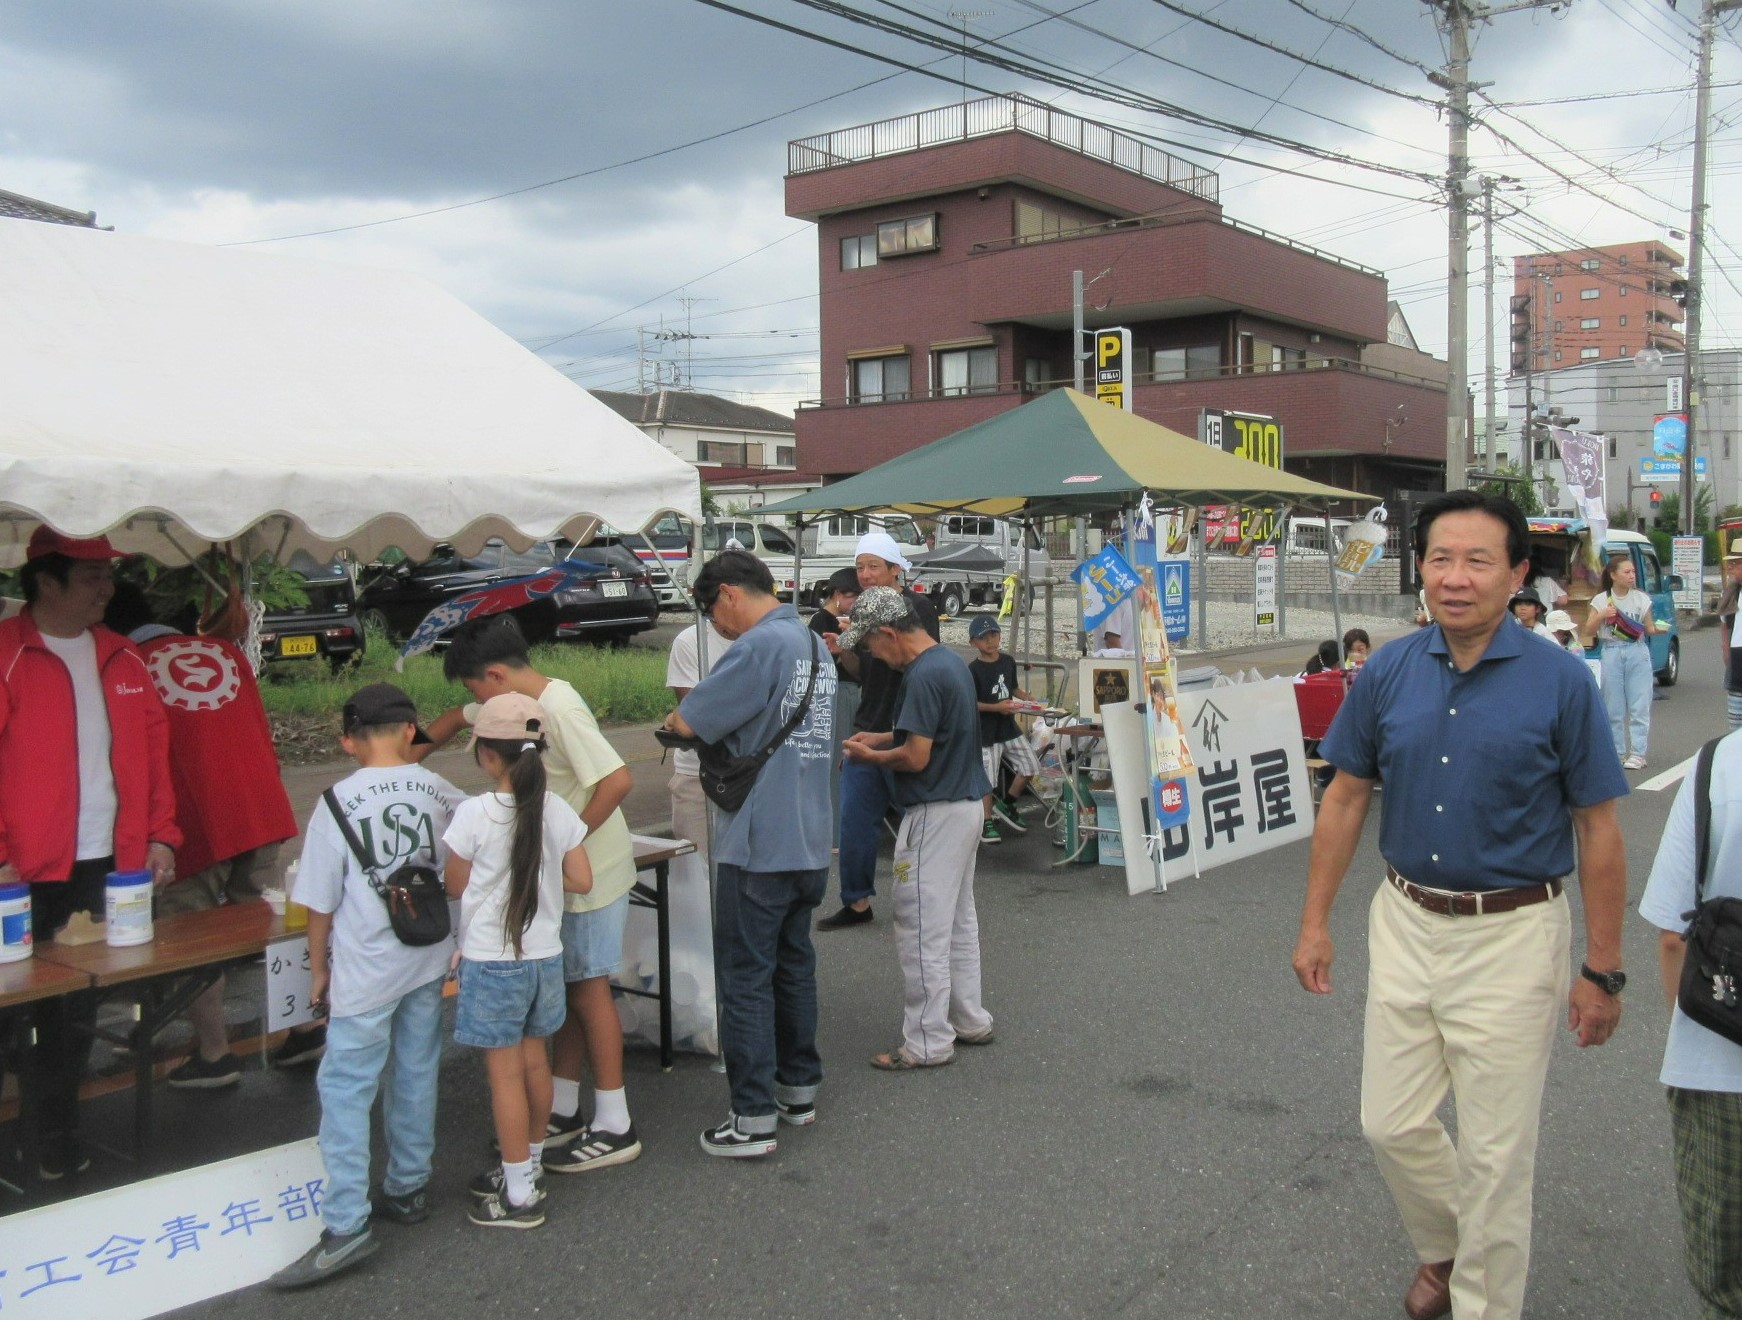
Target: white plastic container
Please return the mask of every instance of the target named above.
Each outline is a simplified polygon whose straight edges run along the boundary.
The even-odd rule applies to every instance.
[[[30,890],[27,884],[20,883],[0,886],[0,963],[17,961],[32,957],[33,944]]]
[[[148,870],[109,873],[106,883],[106,943],[111,946],[123,947],[149,943],[153,938],[152,898],[153,894],[152,873]]]

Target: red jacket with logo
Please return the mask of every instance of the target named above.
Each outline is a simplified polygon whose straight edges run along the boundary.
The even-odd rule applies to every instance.
[[[28,611],[0,623],[0,863],[10,862],[25,882],[64,881],[70,877],[75,859],[79,798],[78,735],[73,680],[64,663],[45,645]],[[150,842],[180,846],[169,766],[167,717],[141,655],[123,638],[103,626],[92,628],[99,674],[105,694],[112,741],[111,764],[117,800],[114,846],[115,865],[122,870],[143,869]]]

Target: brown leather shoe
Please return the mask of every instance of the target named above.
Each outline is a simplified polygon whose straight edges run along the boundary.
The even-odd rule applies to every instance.
[[[1451,1314],[1449,1280],[1454,1261],[1448,1260],[1441,1262],[1420,1265],[1404,1300],[1404,1311],[1409,1320],[1438,1320]]]

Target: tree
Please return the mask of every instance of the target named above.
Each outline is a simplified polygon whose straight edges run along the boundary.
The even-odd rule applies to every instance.
[[[1510,477],[1514,480],[1493,480],[1481,483],[1476,489],[1482,494],[1502,496],[1516,504],[1527,517],[1541,514],[1543,509],[1534,484],[1524,481],[1521,466],[1512,462],[1500,461],[1495,464],[1496,475],[1503,478]]]

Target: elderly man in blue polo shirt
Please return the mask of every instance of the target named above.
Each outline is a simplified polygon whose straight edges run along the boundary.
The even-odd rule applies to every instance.
[[[1320,749],[1337,770],[1317,820],[1294,970],[1305,990],[1331,993],[1330,910],[1358,843],[1374,787],[1384,781],[1379,847],[1388,867],[1369,910],[1370,967],[1365,1021],[1361,1120],[1421,1264],[1404,1300],[1411,1319],[1500,1320],[1521,1315],[1528,1268],[1533,1173],[1543,1086],[1562,1005],[1580,1046],[1602,1045],[1619,1024],[1625,860],[1614,804],[1627,790],[1597,692],[1579,659],[1508,625],[1508,605],[1528,566],[1528,528],[1510,501],[1457,490],[1422,507],[1414,542],[1433,624],[1378,651],[1362,671]],[[1586,925],[1584,964],[1577,979],[1570,975],[1570,919],[1562,881],[1576,865]],[[1450,1088],[1455,1097],[1460,1140],[1455,1148],[1435,1112]]]

